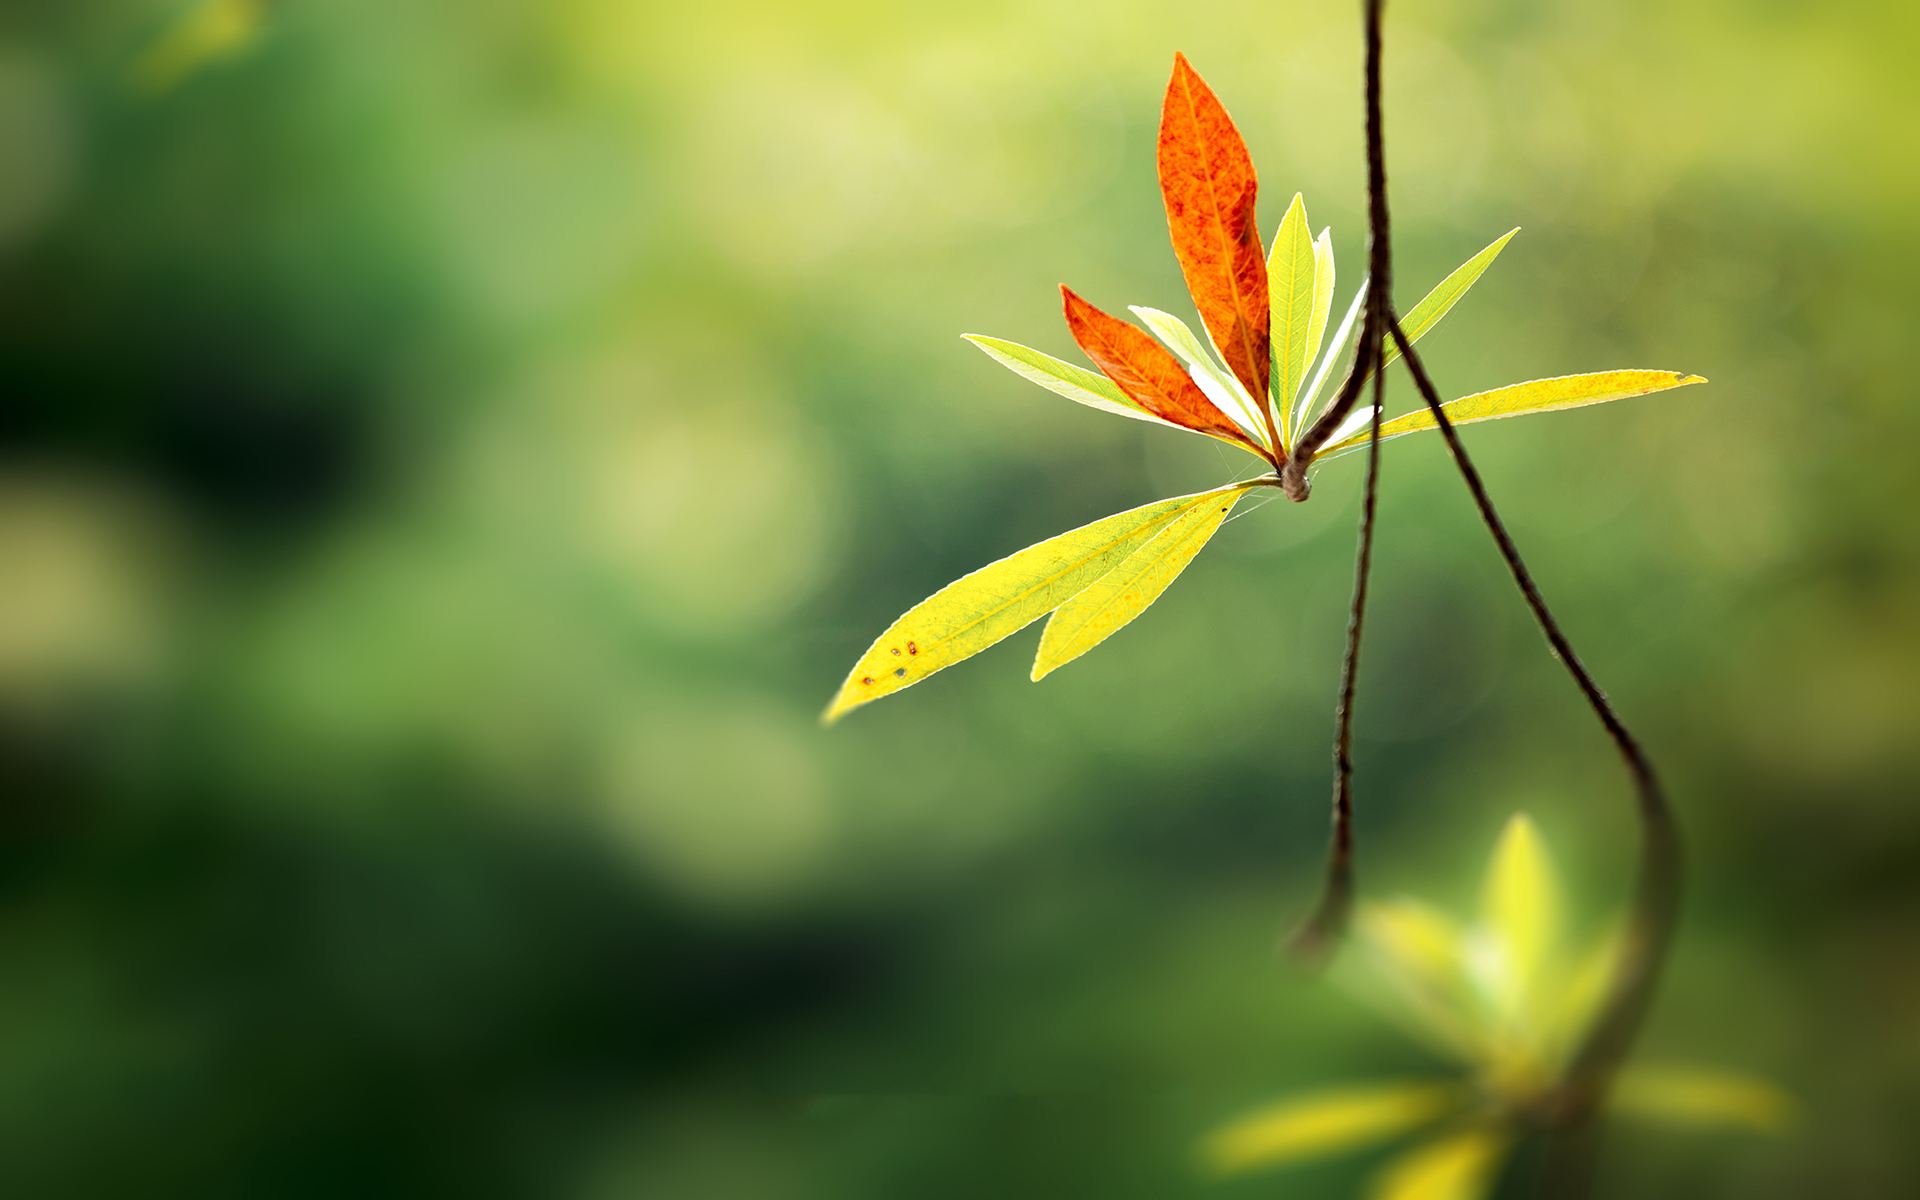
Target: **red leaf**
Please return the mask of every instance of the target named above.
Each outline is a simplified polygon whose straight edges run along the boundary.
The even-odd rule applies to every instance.
[[[1190,430],[1209,434],[1248,448],[1265,459],[1269,455],[1207,398],[1175,357],[1143,331],[1098,309],[1063,284],[1061,288],[1069,331],[1085,353],[1124,393],[1153,415]]]
[[[1184,57],[1178,53],[1164,99],[1158,146],[1158,168],[1172,243],[1197,310],[1227,366],[1265,409],[1269,370],[1269,303],[1265,263],[1256,223],[1256,177],[1248,149],[1221,103]]]

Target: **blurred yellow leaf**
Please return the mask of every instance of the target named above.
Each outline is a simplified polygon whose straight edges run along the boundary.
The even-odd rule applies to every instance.
[[[240,52],[256,39],[264,17],[264,0],[203,0],[190,8],[140,54],[130,70],[134,85],[154,95],[170,90],[207,65]]]
[[[1309,229],[1302,195],[1296,192],[1277,232],[1267,260],[1267,280],[1270,306],[1271,392],[1273,407],[1278,414],[1283,439],[1291,441],[1292,406],[1304,376],[1315,301],[1315,249]]]
[[[1371,1193],[1373,1200],[1477,1200],[1486,1195],[1509,1144],[1507,1136],[1490,1130],[1476,1129],[1433,1140],[1391,1161],[1376,1180]]]
[[[1713,1069],[1637,1067],[1624,1070],[1614,1087],[1610,1102],[1616,1111],[1671,1124],[1742,1129],[1763,1133],[1780,1133],[1792,1123],[1796,1107],[1791,1097],[1777,1086],[1756,1077]]]
[[[1539,1014],[1531,1010],[1549,970],[1560,928],[1560,891],[1557,877],[1534,824],[1523,814],[1510,818],[1496,846],[1482,892],[1482,924],[1491,944],[1484,982],[1500,1013],[1530,1025]]]
[[[1209,505],[1221,496],[1244,489],[1228,488],[1160,501],[1102,519],[1028,547],[958,579],[901,615],[858,661],[823,715],[828,724],[855,707],[897,692],[1000,641],[1065,602],[1116,567],[1170,521],[1192,509]]]
[[[1165,524],[1148,542],[1104,576],[1058,608],[1045,626],[1031,675],[1035,682],[1101,643],[1150,607],[1207,543],[1241,497],[1252,489],[1243,487],[1220,491],[1216,502],[1192,507]]]
[[[1424,1082],[1404,1082],[1346,1089],[1281,1102],[1254,1112],[1209,1135],[1201,1150],[1208,1167],[1221,1174],[1231,1174],[1344,1152],[1393,1137],[1440,1118],[1464,1099],[1466,1093],[1456,1085]]]
[[[1575,408],[1706,382],[1704,377],[1660,370],[1632,369],[1557,377],[1520,383],[1452,400],[1442,406],[1453,424],[1460,425],[1533,413]],[[1383,422],[1380,435],[1382,440],[1437,427],[1432,411],[1422,408]],[[1315,458],[1325,458],[1361,447],[1367,440],[1366,432],[1347,432],[1343,426],[1342,435],[1322,449]]]

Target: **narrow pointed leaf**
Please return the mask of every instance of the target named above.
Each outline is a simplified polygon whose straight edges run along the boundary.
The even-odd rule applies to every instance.
[[[1264,443],[1266,434],[1263,421],[1243,386],[1217,362],[1186,323],[1172,314],[1146,306],[1130,306],[1130,310],[1170,349],[1187,365],[1190,376],[1212,402],[1253,438]]]
[[[1410,344],[1416,342],[1442,318],[1490,266],[1507,244],[1520,230],[1516,227],[1495,241],[1450,273],[1400,319],[1400,327]],[[1384,353],[1384,363],[1391,364],[1398,356],[1398,346],[1388,337]]]
[[[1167,523],[1126,560],[1056,610],[1044,630],[1031,675],[1034,682],[1099,645],[1150,607],[1207,543],[1236,504],[1251,488],[1241,487],[1221,491],[1214,502],[1191,508]]]
[[[1489,1129],[1472,1129],[1428,1142],[1390,1162],[1377,1179],[1369,1194],[1375,1200],[1480,1200],[1489,1193],[1497,1171],[1510,1145],[1507,1136]]]
[[[1302,195],[1296,193],[1276,234],[1266,265],[1270,304],[1271,391],[1273,406],[1279,416],[1283,441],[1292,441],[1292,406],[1303,381],[1311,337],[1316,291],[1316,251],[1309,229]]]
[[[1294,428],[1304,430],[1309,428],[1315,416],[1321,394],[1332,372],[1343,357],[1357,325],[1369,287],[1369,279],[1363,278],[1346,314],[1322,357],[1309,385],[1299,402]]]
[[[1172,423],[1243,446],[1264,457],[1259,446],[1209,400],[1172,354],[1141,330],[1098,309],[1062,285],[1064,309],[1070,332],[1085,353],[1122,391],[1144,409]]]
[[[1631,369],[1559,377],[1524,382],[1456,399],[1442,406],[1453,424],[1460,425],[1515,416],[1582,407],[1707,382],[1704,377],[1662,370]],[[1382,440],[1437,427],[1431,411],[1424,407],[1382,423]],[[1364,430],[1327,444],[1315,458],[1323,458],[1354,449],[1366,441]]]
[[[1778,1087],[1762,1079],[1722,1070],[1661,1067],[1630,1067],[1620,1075],[1609,1102],[1615,1111],[1675,1125],[1739,1129],[1768,1134],[1782,1132],[1794,1122],[1796,1106],[1792,1098]]]
[[[1173,246],[1197,311],[1227,367],[1260,404],[1266,403],[1269,368],[1267,284],[1255,216],[1256,176],[1248,150],[1225,109],[1182,54],[1177,56],[1164,99],[1158,145],[1158,170]]]
[[[1202,1158],[1211,1170],[1223,1176],[1352,1151],[1400,1135],[1438,1119],[1466,1098],[1458,1085],[1414,1081],[1351,1088],[1283,1101],[1251,1113],[1211,1134],[1202,1145]]]
[[[1482,925],[1491,940],[1484,983],[1501,1014],[1532,1026],[1540,1014],[1533,1011],[1542,981],[1550,974],[1560,932],[1560,886],[1535,824],[1523,814],[1510,819],[1498,841],[1482,892]]]
[[[1159,501],[1099,520],[1036,544],[962,577],[907,611],[886,630],[861,657],[823,715],[829,724],[853,708],[909,687],[936,672],[984,650],[1059,606],[1122,562],[1167,523],[1189,509],[1213,503],[1218,490]]]
[[[1163,425],[1171,424],[1143,409],[1103,375],[1011,341],[982,335],[961,335],[997,362],[1024,378],[1077,403],[1106,412]]]

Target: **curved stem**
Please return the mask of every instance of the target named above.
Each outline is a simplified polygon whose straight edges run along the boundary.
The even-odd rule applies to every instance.
[[[1459,470],[1484,522],[1522,595],[1557,658],[1563,663],[1629,771],[1636,791],[1641,847],[1626,935],[1603,1008],[1577,1048],[1561,1088],[1557,1117],[1569,1143],[1581,1140],[1577,1132],[1593,1118],[1636,1035],[1652,999],[1671,942],[1682,884],[1682,851],[1674,814],[1648,756],[1576,653],[1535,583],[1443,406],[1424,363],[1400,327],[1397,315],[1388,311],[1388,329]],[[1566,1178],[1553,1194],[1567,1195],[1575,1182]],[[1565,1148],[1551,1158],[1565,1164],[1573,1151]],[[1571,1168],[1563,1166],[1553,1174],[1566,1176]]]

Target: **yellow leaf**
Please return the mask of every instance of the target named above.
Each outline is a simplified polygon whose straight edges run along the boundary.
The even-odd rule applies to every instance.
[[[1678,1125],[1743,1129],[1761,1133],[1781,1133],[1793,1123],[1796,1107],[1790,1095],[1767,1081],[1742,1074],[1710,1069],[1639,1067],[1623,1071],[1613,1090],[1610,1103],[1618,1111]]]
[[[1498,1011],[1525,1027],[1538,1024],[1535,1000],[1549,971],[1560,931],[1559,882],[1534,824],[1524,815],[1517,815],[1508,821],[1494,852],[1482,893],[1482,924],[1492,943],[1484,981]]]
[[[1251,489],[1245,487],[1221,491],[1216,502],[1192,507],[1160,528],[1151,539],[1115,568],[1059,607],[1045,626],[1030,678],[1037,681],[1098,645],[1149,608],[1208,542],[1236,503]]]
[[[1345,1152],[1390,1138],[1440,1118],[1466,1098],[1457,1085],[1422,1082],[1402,1082],[1345,1089],[1281,1102],[1256,1111],[1212,1133],[1202,1145],[1202,1156],[1208,1168],[1220,1174],[1232,1174]]]
[[[1283,440],[1291,441],[1291,412],[1304,375],[1310,330],[1313,322],[1316,294],[1315,248],[1309,229],[1302,196],[1296,192],[1276,235],[1266,264],[1270,308],[1271,398],[1280,423]]]
[[[1490,1130],[1474,1129],[1433,1140],[1391,1161],[1376,1180],[1370,1194],[1374,1200],[1477,1200],[1486,1195],[1509,1146],[1508,1137]]]
[[[962,577],[907,611],[879,637],[855,665],[822,717],[829,724],[853,708],[899,691],[1002,640],[1068,600],[1118,565],[1169,521],[1236,489],[1228,488],[1160,501],[1102,519],[1036,544]]]
[[[1659,370],[1631,369],[1550,378],[1520,383],[1452,400],[1442,406],[1453,424],[1460,425],[1533,413],[1582,407],[1707,382],[1702,376]],[[1437,427],[1432,412],[1424,407],[1382,423],[1382,440]],[[1365,444],[1368,435],[1364,430],[1330,443],[1315,456],[1318,460],[1355,449]]]

